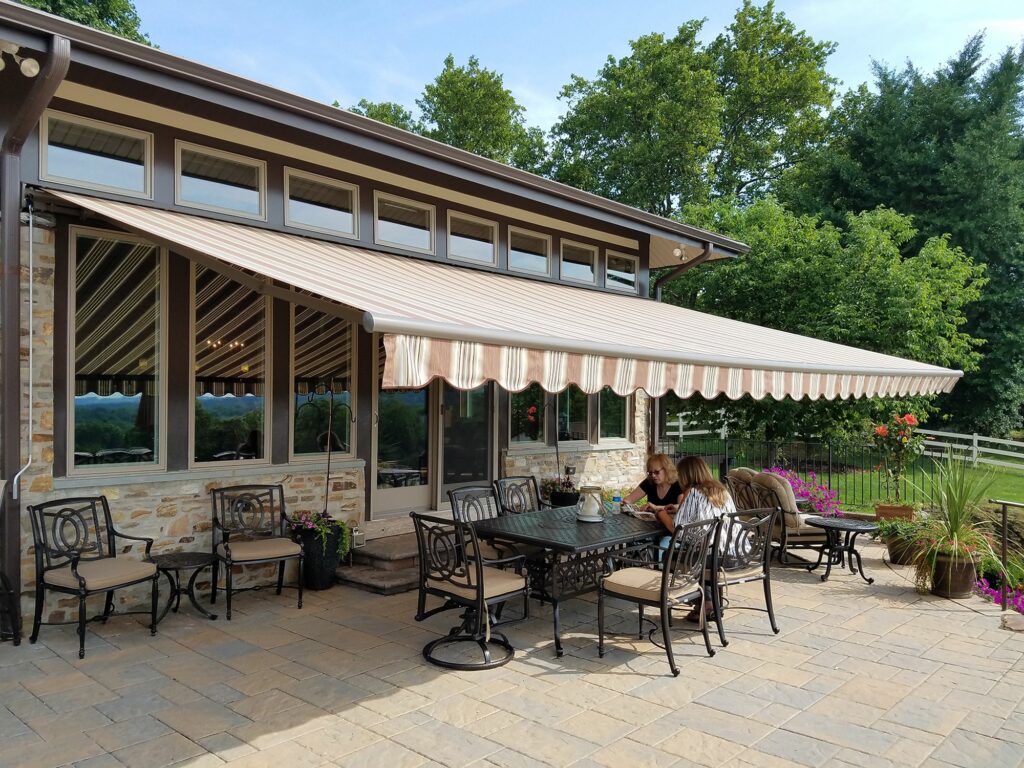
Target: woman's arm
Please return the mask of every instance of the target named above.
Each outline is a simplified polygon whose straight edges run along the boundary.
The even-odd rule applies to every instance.
[[[646,495],[646,492],[638,486],[623,499],[622,500],[622,504],[632,504]]]

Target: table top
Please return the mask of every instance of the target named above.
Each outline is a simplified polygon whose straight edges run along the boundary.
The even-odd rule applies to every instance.
[[[198,568],[211,564],[218,558],[212,552],[185,551],[150,555],[150,560],[160,569],[168,570]]]
[[[878,524],[862,520],[845,518],[809,516],[804,521],[809,525],[825,529],[854,532],[859,533],[869,533],[878,530]]]
[[[659,523],[640,520],[630,515],[606,512],[603,522],[580,522],[576,520],[577,509],[576,505],[568,507],[563,507],[519,514],[507,515],[475,522],[474,526],[478,536],[482,538],[499,538],[503,540],[532,544],[559,551],[578,553],[647,539],[652,540],[669,533]]]

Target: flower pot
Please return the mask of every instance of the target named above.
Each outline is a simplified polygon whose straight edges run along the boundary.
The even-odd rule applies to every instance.
[[[877,504],[875,507],[876,518],[879,520],[892,519],[900,519],[911,520],[914,516],[914,508],[910,505],[884,504]]]
[[[913,565],[918,550],[918,547],[914,539],[901,536],[891,536],[884,539],[887,549],[890,563],[897,565]]]
[[[577,491],[552,491],[550,500],[553,507],[562,507],[573,506],[578,503],[580,496]]]
[[[322,590],[330,588],[335,582],[335,572],[339,564],[338,545],[341,532],[339,526],[334,525],[326,538],[326,543],[317,535],[315,531],[301,530],[297,533],[298,539],[302,544],[304,552],[303,583],[305,589],[314,590]]]
[[[972,560],[968,559],[955,558],[948,555],[937,554],[935,560],[932,571],[932,582],[931,593],[940,597],[953,598],[966,598],[972,594],[977,578],[975,566]]]

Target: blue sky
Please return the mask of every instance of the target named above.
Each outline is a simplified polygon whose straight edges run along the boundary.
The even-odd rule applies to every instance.
[[[609,55],[626,56],[630,40],[650,32],[672,33],[684,20],[707,17],[703,38],[710,40],[727,26],[738,3],[707,0],[642,0],[630,2],[598,0],[429,0],[425,1],[298,0],[258,3],[247,0],[134,0],[146,34],[167,52],[327,103],[337,100],[346,108],[361,99],[397,101],[412,109],[424,85],[438,74],[448,52],[460,63],[475,54],[483,66],[503,74],[506,85],[527,110],[527,122],[547,129],[565,109],[556,95],[572,74],[592,78]],[[850,87],[871,79],[872,58],[900,68],[908,59],[928,72],[952,56],[973,32],[987,30],[986,54],[993,56],[1024,41],[1024,4],[1019,0],[778,0],[775,6],[816,40],[831,40],[840,46],[830,60],[829,71]]]

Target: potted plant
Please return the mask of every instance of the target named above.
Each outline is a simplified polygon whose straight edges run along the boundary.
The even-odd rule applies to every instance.
[[[335,583],[335,572],[341,560],[348,552],[351,540],[350,530],[345,522],[335,519],[325,512],[310,512],[306,511],[289,515],[289,522],[293,539],[302,543],[304,552],[303,577],[304,588],[312,590],[322,590],[330,588]]]
[[[921,453],[923,449],[923,436],[915,432],[920,422],[913,413],[898,414],[893,412],[887,421],[872,425],[872,441],[883,457],[882,467],[885,474],[885,487],[886,501],[875,505],[876,515],[880,520],[898,518],[909,520],[913,518],[914,511],[912,506],[904,504],[901,496],[903,484],[903,478],[908,462]]]
[[[542,496],[545,496],[553,507],[571,506],[578,503],[580,496],[574,482],[575,467],[565,466],[563,475],[558,478],[549,478],[542,481],[541,486]]]
[[[918,519],[889,518],[880,520],[875,537],[879,539],[886,545],[890,563],[897,565],[913,565],[918,549],[918,531],[922,522]]]
[[[934,595],[951,598],[965,598],[971,594],[977,581],[977,566],[985,556],[994,557],[991,544],[992,524],[982,513],[982,504],[992,480],[991,474],[982,473],[971,469],[967,461],[949,454],[938,464],[929,513],[922,521],[915,537],[919,548],[915,558],[916,584],[922,590],[929,588]]]

